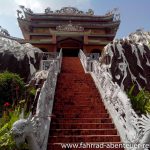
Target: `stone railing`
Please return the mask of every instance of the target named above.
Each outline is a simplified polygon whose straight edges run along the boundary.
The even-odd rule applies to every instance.
[[[27,119],[21,119],[13,124],[12,130],[11,130],[15,140],[18,146],[19,145],[25,142],[25,138],[28,141],[29,149],[34,150],[45,150],[47,149],[47,145],[49,132],[50,125],[52,114],[52,110],[53,106],[55,89],[57,80],[57,75],[60,71],[60,69],[62,58],[62,51],[60,51],[59,55],[51,64],[48,70],[48,76],[42,87],[37,104],[36,112],[34,116],[30,115],[31,116]]]
[[[107,70],[106,66],[101,66],[101,64],[97,61],[93,60],[93,63],[91,60],[92,66],[92,70],[91,75],[102,97],[102,99],[113,120],[120,135],[122,142],[127,145],[125,145],[125,149],[130,150],[148,150],[147,146],[150,146],[150,115],[146,115],[138,116],[133,109],[131,103],[130,99],[127,96],[121,89],[118,85],[118,84],[113,82],[112,80],[112,76],[110,74]],[[83,52],[80,52],[80,58],[83,65],[84,69],[88,68],[88,65],[85,56]]]
[[[131,150],[136,149],[146,150],[146,147],[150,145],[147,144],[150,144],[150,138],[149,140],[150,134],[150,124],[149,126],[150,121],[150,117],[149,115],[140,117],[136,114],[132,107],[130,99],[127,96],[121,89],[118,85],[118,84],[113,82],[112,79],[111,75],[108,73],[106,68],[101,67],[99,62],[95,61],[93,61],[93,72],[91,72],[91,74],[100,93],[101,93],[102,99],[113,120],[120,135],[123,143],[125,144],[127,150]],[[132,144],[130,145],[128,147],[128,144]]]
[[[92,70],[92,62],[89,56],[88,58],[81,49],[79,52],[79,57],[80,59],[85,72],[88,73],[86,72],[91,72]]]
[[[49,53],[47,52],[42,54],[41,62],[40,66],[40,70],[48,70],[53,62],[55,61],[57,67],[56,68],[60,69],[61,66],[60,66],[62,59],[62,50],[60,50],[60,53],[57,53],[53,52]]]
[[[59,53],[57,52],[43,52],[42,55],[42,60],[54,59],[58,57]]]

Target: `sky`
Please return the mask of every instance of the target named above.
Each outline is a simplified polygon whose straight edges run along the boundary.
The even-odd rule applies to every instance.
[[[146,31],[150,31],[150,0],[0,0],[0,24],[3,28],[7,29],[11,36],[17,37],[21,37],[22,39],[22,34],[17,21],[17,14],[16,10],[19,9],[19,5],[24,5],[25,7],[32,8],[30,9],[34,11],[32,12],[44,12],[44,8],[50,7],[52,11],[53,10],[61,9],[63,7],[68,7],[68,6],[77,8],[80,10],[87,11],[89,8],[94,10],[96,16],[97,15],[105,15],[105,13],[113,9],[114,8],[118,8],[121,16],[121,23],[119,28],[117,32],[116,38],[120,38],[128,36],[131,32],[135,32],[137,29],[141,29],[142,28]]]

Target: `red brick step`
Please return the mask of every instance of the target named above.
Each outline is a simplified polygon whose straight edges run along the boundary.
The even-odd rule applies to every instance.
[[[54,129],[56,130],[51,130],[50,133],[51,137],[53,135],[57,136],[60,135],[80,135],[78,134],[83,135],[117,135],[117,130],[113,129]]]
[[[67,135],[63,135],[61,136],[50,136],[49,141],[50,143],[55,142],[57,142],[62,143],[67,141],[68,143],[73,142],[82,142],[80,141],[85,142],[83,141],[90,142],[120,142],[120,137],[117,135],[111,135],[111,137],[110,139],[110,135],[75,135],[71,136],[73,135],[69,136]]]

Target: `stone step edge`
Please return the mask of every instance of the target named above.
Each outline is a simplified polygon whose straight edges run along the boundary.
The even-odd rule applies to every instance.
[[[101,120],[104,119],[102,120],[107,119],[112,119],[110,118],[81,118],[83,119],[79,118],[56,118],[58,117],[54,118],[55,119],[68,120],[91,120],[89,119],[95,120],[93,119],[97,120]]]
[[[52,136],[50,134],[49,138],[55,138],[59,137],[60,139],[60,137],[64,138],[67,137],[65,138],[71,137],[69,138],[74,137],[72,138],[77,137],[111,137],[109,138],[116,137],[121,137],[118,135],[67,135],[55,136],[56,135]]]
[[[76,130],[79,131],[77,130],[90,131],[96,131],[94,130],[103,131],[109,131],[107,130],[112,131],[116,130],[116,128],[110,129],[96,129],[98,128],[94,129],[85,129],[79,128],[81,129],[52,129],[49,131],[54,131],[58,130],[61,131],[59,130],[64,131],[73,131],[71,130],[76,131]]]
[[[84,142],[82,143],[95,144],[111,144],[109,143],[116,144],[122,144],[122,142]],[[64,142],[60,143],[55,142],[57,143],[51,143],[49,142],[48,144],[54,145],[67,144],[68,144],[68,143],[63,143]],[[69,144],[74,144],[75,142],[70,142],[69,143]],[[76,143],[76,144],[80,144],[82,142],[76,142]]]
[[[82,124],[80,125],[85,124],[97,124],[104,125],[109,124],[114,125],[114,123],[53,123],[51,124],[56,124],[57,125],[58,124],[63,125],[61,124],[66,124],[70,125],[75,124]]]

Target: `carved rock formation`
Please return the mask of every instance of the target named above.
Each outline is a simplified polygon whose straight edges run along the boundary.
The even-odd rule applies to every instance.
[[[130,89],[131,88],[134,83],[135,85],[135,93],[136,95],[140,89],[144,88],[150,91],[150,49],[148,45],[147,45],[149,40],[148,35],[150,33],[147,33],[147,39],[146,36],[146,32],[140,31],[142,30],[137,30],[136,32],[129,35],[126,39],[116,40],[112,43],[108,44],[105,48],[104,52],[101,59],[107,66],[112,75],[114,81],[118,83],[122,89],[126,91]],[[140,37],[144,35],[145,39],[144,41],[142,37]]]
[[[26,80],[30,78],[29,77],[39,69],[40,59],[40,53],[43,52],[39,49],[34,47],[30,44],[21,44],[16,41],[1,37],[0,38],[0,72],[7,70],[11,72],[17,73]]]

